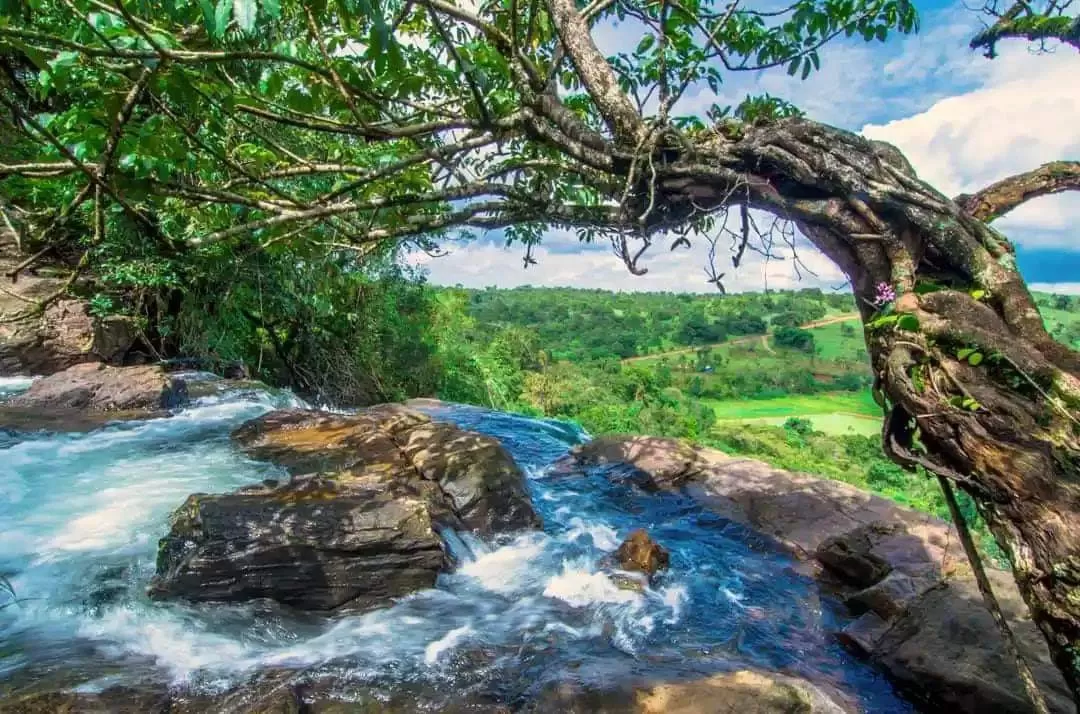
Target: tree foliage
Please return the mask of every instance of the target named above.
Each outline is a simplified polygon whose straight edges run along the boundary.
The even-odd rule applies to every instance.
[[[616,211],[608,203],[635,189],[612,173],[612,158],[600,160],[607,120],[557,39],[556,16],[573,6],[509,0],[471,7],[438,0],[416,3],[344,1],[304,3],[246,0],[105,3],[99,0],[7,0],[0,24],[8,145],[0,175],[29,248],[36,249],[71,236],[93,264],[102,246],[124,240],[152,246],[151,253],[214,251],[219,244],[255,249],[300,242],[326,249],[344,245],[363,254],[394,238],[426,243],[452,227],[507,228],[508,239],[534,244],[543,224],[579,227],[584,238],[609,237],[651,221]],[[706,129],[699,116],[677,116],[679,96],[700,82],[718,88],[728,73],[775,67],[806,77],[820,66],[819,48],[836,36],[856,34],[868,40],[883,40],[891,29],[914,30],[915,11],[907,0],[802,0],[777,13],[690,0],[677,2],[598,2],[585,9],[582,22],[624,22],[645,32],[635,51],[610,57],[621,87],[659,118],[696,133]],[[714,118],[733,116],[756,122],[792,114],[778,99],[754,96],[738,107],[714,107]]]

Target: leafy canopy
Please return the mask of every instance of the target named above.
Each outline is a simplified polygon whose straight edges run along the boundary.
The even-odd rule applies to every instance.
[[[72,239],[96,262],[109,244],[121,262],[154,255],[213,251],[219,243],[263,251],[301,242],[319,251],[376,251],[388,243],[435,247],[431,241],[460,228],[507,228],[508,238],[532,245],[549,225],[576,226],[584,239],[636,227],[619,207],[630,191],[624,139],[598,99],[587,61],[568,59],[567,47],[587,39],[590,28],[614,23],[643,37],[634,49],[605,58],[635,111],[679,140],[691,141],[716,121],[757,122],[798,112],[776,97],[749,97],[734,108],[715,106],[707,119],[683,112],[681,98],[701,86],[720,92],[731,73],[775,68],[806,79],[820,67],[822,47],[836,37],[857,36],[872,42],[917,28],[910,0],[802,0],[766,9],[736,0],[595,0],[581,7],[568,0],[382,0],[3,0],[0,4],[0,103],[3,109],[0,191],[11,203],[3,210],[29,248]]]

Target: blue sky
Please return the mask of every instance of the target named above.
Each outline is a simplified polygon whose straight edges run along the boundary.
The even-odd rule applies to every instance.
[[[975,190],[1005,176],[1057,159],[1080,159],[1080,53],[1065,48],[1039,55],[1020,42],[1000,46],[1001,55],[992,62],[967,49],[967,41],[983,20],[960,3],[920,2],[921,30],[918,35],[880,43],[840,42],[822,52],[822,70],[805,83],[787,76],[783,70],[728,77],[718,97],[706,90],[685,97],[681,111],[699,113],[715,102],[730,105],[749,93],[765,92],[791,100],[813,118],[895,144],[903,150],[921,176],[949,195]],[[523,269],[520,247],[505,248],[499,233],[445,246],[450,255],[435,259],[414,255],[414,262],[424,265],[433,283],[472,286],[556,285],[631,290],[708,291],[704,271],[707,247],[702,239],[676,253],[655,246],[642,262],[650,271],[642,277],[632,276],[605,245],[582,246],[573,234],[551,230],[535,254],[539,264]],[[1080,194],[1072,193],[1034,200],[995,225],[1018,245],[1018,262],[1026,279],[1037,288],[1080,293]],[[804,270],[800,279],[790,260],[767,262],[755,255],[724,282],[729,290],[844,285],[844,276],[809,245],[801,245],[798,253]],[[603,49],[613,53],[640,38],[636,29],[625,27],[601,27],[595,36]]]

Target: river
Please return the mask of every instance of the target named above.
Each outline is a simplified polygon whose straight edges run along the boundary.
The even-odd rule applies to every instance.
[[[640,490],[626,471],[594,469],[570,476],[550,476],[548,465],[587,436],[572,425],[462,406],[431,407],[430,415],[499,438],[529,475],[529,488],[545,529],[484,543],[466,534],[444,534],[460,567],[440,577],[437,587],[402,599],[391,607],[363,614],[312,615],[261,602],[238,605],[155,602],[146,597],[158,539],[167,532],[169,515],[190,493],[226,491],[283,474],[274,466],[248,459],[232,446],[227,435],[241,423],[275,408],[301,404],[289,394],[241,388],[202,398],[168,418],[113,424],[89,433],[0,434],[0,574],[9,580],[18,602],[0,592],[0,685],[49,680],[86,690],[150,680],[193,689],[220,690],[259,672],[284,670],[331,675],[340,682],[372,688],[419,687],[447,698],[472,690],[514,702],[552,683],[569,680],[598,683],[625,676],[687,677],[749,667],[781,671],[842,688],[868,712],[889,714],[913,711],[878,672],[849,655],[832,637],[846,617],[842,606],[822,592],[791,558],[754,533],[705,510],[688,496]],[[604,562],[630,531],[642,526],[671,551],[670,569],[643,592],[620,587]],[[28,380],[0,380],[0,399],[27,387]]]

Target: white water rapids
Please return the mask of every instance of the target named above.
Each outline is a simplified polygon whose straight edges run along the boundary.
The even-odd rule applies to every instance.
[[[821,598],[814,583],[794,571],[788,558],[682,496],[645,493],[596,469],[573,478],[547,478],[546,467],[584,434],[568,425],[464,407],[433,409],[432,416],[499,437],[530,476],[530,490],[546,529],[484,543],[466,534],[446,534],[447,544],[462,565],[441,576],[437,587],[408,596],[391,607],[363,614],[312,615],[261,602],[232,605],[150,601],[144,591],[154,571],[157,540],[167,531],[169,515],[190,493],[227,491],[284,474],[275,466],[245,458],[228,440],[231,429],[271,409],[301,404],[289,394],[242,388],[203,398],[169,418],[113,424],[89,433],[0,434],[0,574],[9,580],[19,601],[0,595],[0,683],[56,676],[68,686],[96,689],[142,677],[206,689],[222,688],[252,673],[283,668],[331,672],[345,680],[394,688],[396,682],[427,682],[434,688],[492,687],[519,677],[537,681],[631,668],[704,671],[749,666],[779,669],[837,683],[878,713],[911,711],[876,673],[851,659],[828,635],[838,609]],[[642,526],[673,551],[670,572],[649,588],[628,590],[606,562],[623,537]],[[29,386],[29,380],[0,379],[0,398]]]

